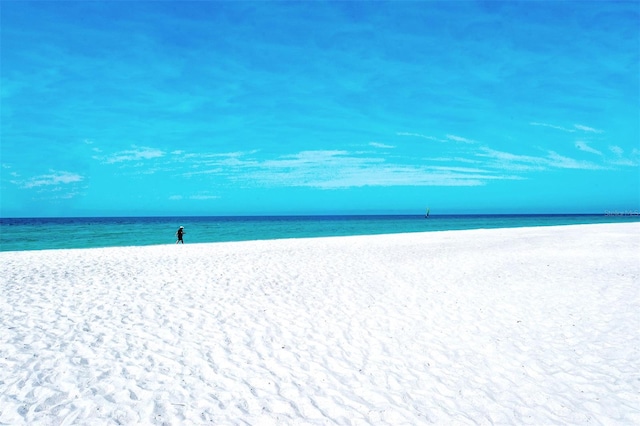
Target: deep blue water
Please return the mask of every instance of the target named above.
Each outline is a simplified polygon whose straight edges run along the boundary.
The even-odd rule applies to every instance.
[[[175,243],[175,233],[179,226],[184,226],[186,231],[184,238],[185,244],[192,243],[335,236],[399,233],[488,228],[503,228],[640,221],[640,216],[635,212],[631,214],[556,215],[433,215],[426,219],[422,216],[281,216],[259,217],[157,217],[101,218],[22,218],[0,219],[0,251],[11,251],[74,248],[167,244]]]

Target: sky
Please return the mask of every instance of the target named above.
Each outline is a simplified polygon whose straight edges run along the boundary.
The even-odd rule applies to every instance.
[[[640,3],[600,1],[568,2],[311,1],[255,2],[1,1],[0,6],[0,92],[0,217],[382,214],[440,214],[515,213],[599,213],[640,210]]]

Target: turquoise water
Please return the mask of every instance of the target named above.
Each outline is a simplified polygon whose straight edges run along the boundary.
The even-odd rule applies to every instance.
[[[70,248],[80,248],[166,244],[175,243],[175,233],[179,226],[185,226],[185,243],[195,243],[313,237],[399,233],[488,228],[500,228],[640,221],[640,215],[635,214],[563,215],[433,215],[426,219],[422,216],[285,216],[263,217],[145,217],[123,218],[42,218],[0,219],[0,251],[13,251]]]

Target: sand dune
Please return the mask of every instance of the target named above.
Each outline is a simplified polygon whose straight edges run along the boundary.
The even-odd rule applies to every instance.
[[[0,424],[217,424],[346,424],[640,424],[640,223],[629,223],[244,242],[0,253]]]

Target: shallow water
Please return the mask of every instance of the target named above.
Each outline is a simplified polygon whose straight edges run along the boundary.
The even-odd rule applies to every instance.
[[[0,219],[0,251],[10,251],[143,245],[170,244],[175,243],[175,233],[179,226],[185,226],[184,243],[194,243],[316,237],[399,233],[490,228],[503,228],[640,221],[640,216],[636,214],[614,215],[433,215],[426,219],[422,216],[411,215],[401,216],[281,216],[255,217],[178,217],[80,218],[26,218]]]

